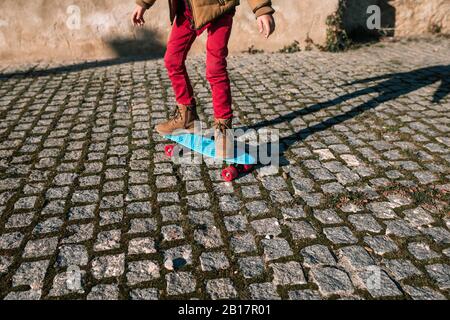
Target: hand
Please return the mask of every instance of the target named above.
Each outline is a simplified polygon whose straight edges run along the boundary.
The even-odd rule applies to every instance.
[[[258,28],[259,26],[259,32],[265,36],[267,39],[275,30],[276,26],[275,21],[272,15],[271,14],[267,14],[261,16],[257,18]]]
[[[141,26],[141,27],[145,24],[144,15],[146,11],[146,9],[140,6],[137,6],[134,11],[132,15],[132,22],[134,26]]]

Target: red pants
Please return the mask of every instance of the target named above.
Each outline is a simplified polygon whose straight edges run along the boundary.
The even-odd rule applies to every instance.
[[[176,19],[169,39],[165,56],[165,63],[175,94],[177,103],[183,105],[191,105],[195,103],[193,89],[187,72],[185,63],[187,55],[195,39],[206,29],[208,33],[206,64],[206,77],[211,86],[215,118],[220,119],[228,119],[233,117],[231,91],[230,82],[227,70],[228,42],[230,37],[233,21],[234,13],[229,13],[222,16],[209,24],[202,30],[195,30],[191,25],[191,14],[189,10],[185,10],[185,14],[179,14]]]

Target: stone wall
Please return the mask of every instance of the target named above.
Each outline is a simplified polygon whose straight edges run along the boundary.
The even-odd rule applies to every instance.
[[[348,32],[361,31],[370,33],[367,29],[366,24],[367,16],[367,8],[371,5],[378,5],[381,9],[381,27],[390,33],[398,37],[424,35],[438,30],[441,33],[450,34],[450,0],[346,0],[347,5],[344,14],[344,23]]]
[[[32,0],[1,0],[0,5],[0,58],[17,60],[50,59],[77,59],[108,58],[133,54],[144,54],[160,56],[170,29],[168,6],[166,0],[158,0],[156,5],[146,14],[147,26],[143,29],[132,28],[129,17],[134,7],[134,0]],[[316,0],[304,0],[300,1],[284,0],[274,1],[278,26],[277,33],[267,41],[258,32],[254,16],[245,0],[243,0],[237,14],[230,46],[231,53],[247,50],[251,46],[268,51],[274,51],[296,40],[304,41],[308,32],[311,38],[320,43],[324,41],[326,34],[324,26],[326,17],[337,9],[337,0],[322,0],[318,6]],[[203,50],[206,36],[202,36],[193,47],[192,53],[198,53]],[[77,5],[80,10],[80,29],[74,28],[76,24],[72,18],[78,13],[70,5]]]
[[[26,62],[40,60],[58,61],[62,60],[103,59],[143,54],[149,57],[160,57],[164,51],[164,45],[170,30],[166,0],[158,0],[156,6],[147,13],[147,26],[142,29],[132,28],[130,21],[130,15],[134,7],[134,0],[5,0],[0,2],[0,59],[4,61],[15,61]],[[242,52],[252,46],[267,51],[275,51],[298,40],[303,46],[308,36],[315,44],[324,44],[326,37],[326,18],[337,11],[340,0],[272,0],[277,11],[276,17],[278,26],[276,34],[267,41],[258,33],[254,17],[245,0],[242,0],[242,4],[237,13],[230,48],[231,52]],[[390,2],[395,10],[397,35],[409,35],[426,33],[429,29],[430,22],[435,22],[442,26],[442,32],[449,32],[449,0],[401,0],[385,1],[347,0],[349,6],[346,12],[346,24],[349,29],[364,28],[367,15],[365,11],[368,3]],[[205,35],[193,47],[192,54],[204,51]],[[77,26],[78,14],[81,22]]]
[[[412,36],[424,34],[430,32],[433,28],[438,27],[440,33],[450,34],[450,0],[392,0],[392,4],[396,9],[396,36]]]
[[[381,28],[386,31],[389,30],[389,34],[393,34],[396,26],[396,17],[397,9],[392,3],[392,1],[382,0],[363,0],[351,1],[347,0],[346,3],[343,20],[345,28],[350,35],[357,33],[368,34],[375,34],[379,31],[371,31],[367,29],[367,20],[369,15],[367,12],[368,6],[377,5],[381,10]]]

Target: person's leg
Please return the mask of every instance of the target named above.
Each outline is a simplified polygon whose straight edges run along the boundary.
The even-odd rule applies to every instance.
[[[231,87],[227,69],[228,44],[232,27],[234,14],[227,14],[212,22],[208,30],[207,51],[206,76],[211,86],[215,120],[215,146],[216,156],[220,158],[233,158],[234,144],[233,145],[232,121],[233,113],[232,108]]]
[[[199,119],[196,110],[195,100],[193,94],[193,89],[188,76],[185,64],[187,54],[197,36],[195,31],[191,28],[188,20],[180,13],[176,19],[169,39],[165,56],[165,63],[169,76],[171,80],[176,99],[177,105],[176,110],[172,117],[166,121],[157,125],[155,128],[160,135],[181,134],[187,131],[192,132],[195,128],[195,121]]]
[[[215,119],[231,119],[233,115],[232,107],[231,88],[227,68],[228,44],[232,28],[234,14],[229,13],[212,22],[208,30],[207,50],[206,71],[206,77],[211,86],[214,110]]]
[[[177,103],[186,106],[191,106],[195,104],[195,100],[193,94],[193,89],[187,72],[185,63],[187,55],[191,47],[197,36],[195,31],[191,29],[190,22],[181,13],[176,19],[171,32],[167,46],[167,50],[164,59],[170,80],[171,80]]]

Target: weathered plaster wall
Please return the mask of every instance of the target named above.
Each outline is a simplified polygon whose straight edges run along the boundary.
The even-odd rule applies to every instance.
[[[366,25],[367,13],[367,8],[371,5],[378,5],[381,9],[381,24],[382,28],[395,29],[394,34],[399,37],[423,35],[429,33],[433,25],[437,26],[441,29],[441,33],[450,34],[450,0],[347,0],[347,7],[344,16],[344,22],[347,29],[351,31]]]
[[[150,56],[161,56],[170,29],[167,0],[158,0],[156,5],[146,14],[147,26],[142,29],[132,28],[130,21],[130,15],[134,7],[134,0],[0,0],[0,59],[25,62],[39,60],[103,59],[140,54],[146,54]],[[272,0],[277,11],[277,33],[268,40],[264,39],[258,32],[253,14],[247,5],[246,0],[242,0],[242,4],[237,13],[230,47],[231,53],[247,50],[250,46],[267,51],[275,51],[296,40],[303,44],[308,35],[317,44],[323,44],[326,38],[326,27],[325,23],[327,16],[337,11],[339,0]],[[378,2],[390,3],[395,10],[396,35],[411,35],[427,33],[430,22],[435,22],[442,26],[442,31],[449,33],[449,10],[450,0],[348,0],[350,6],[346,16],[350,18],[352,29],[365,24],[366,15],[363,3]],[[69,28],[73,16],[77,12],[68,10],[73,4],[80,9],[80,28]],[[194,45],[192,52],[197,53],[204,51],[205,34]]]
[[[427,33],[432,25],[439,26],[441,29],[441,33],[450,34],[450,0],[394,0],[390,2],[396,9],[396,36],[410,36]]]
[[[107,58],[137,53],[143,53],[160,55],[170,30],[167,1],[161,0],[146,14],[147,26],[143,29],[132,28],[130,21],[130,15],[134,7],[134,0],[32,0],[1,0],[0,5],[0,58],[17,60],[50,59],[74,59]],[[319,5],[317,0],[304,0],[300,1],[284,0],[275,1],[276,15],[278,26],[276,34],[267,41],[258,32],[254,16],[245,0],[243,0],[236,17],[230,48],[231,52],[245,51],[251,46],[268,51],[276,50],[296,40],[304,41],[308,32],[313,40],[319,43],[324,42],[326,34],[324,26],[326,17],[337,9],[337,0],[321,0]],[[81,28],[71,30],[66,24],[71,21],[73,12],[67,11],[70,5],[77,5],[80,9]],[[203,50],[206,37],[202,36],[194,46],[192,52],[197,53]]]

